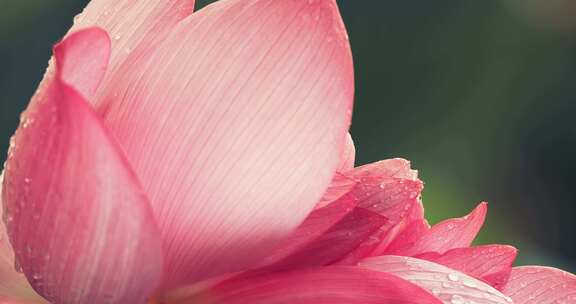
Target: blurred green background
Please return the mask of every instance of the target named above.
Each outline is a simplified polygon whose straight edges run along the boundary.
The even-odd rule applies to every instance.
[[[396,1],[340,0],[339,5],[350,35],[356,66],[357,94],[352,132],[358,148],[358,163],[362,164],[390,157],[410,158],[426,183],[424,201],[431,222],[467,213],[480,200],[490,201],[489,218],[478,242],[497,242],[515,244],[521,251],[519,263],[548,264],[576,271],[576,222],[573,218],[576,211],[576,128],[574,121],[576,110],[576,3],[572,0],[410,0]],[[73,18],[86,4],[86,0],[0,0],[0,146],[6,152],[10,136],[17,126],[19,113],[23,110],[42,76],[53,44],[68,30]],[[202,7],[211,1],[200,1]]]

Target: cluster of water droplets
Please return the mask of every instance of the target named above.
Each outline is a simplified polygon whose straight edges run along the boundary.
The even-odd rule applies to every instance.
[[[513,303],[512,299],[501,294],[482,283],[480,283],[473,279],[454,272],[447,274],[445,278],[436,278],[443,283],[441,283],[442,289],[434,288],[431,290],[433,294],[440,296],[445,300],[449,300],[451,304],[470,304],[493,303],[511,304]],[[456,293],[451,294],[450,291],[463,291],[460,295]],[[470,297],[481,298],[476,300]]]
[[[20,124],[15,134],[11,137],[10,142],[7,161],[4,164],[4,170],[0,178],[0,185],[5,193],[3,195],[11,198],[12,201],[8,202],[2,199],[3,207],[3,220],[8,236],[12,238],[15,232],[15,219],[19,218],[24,209],[31,210],[36,210],[36,206],[31,198],[31,187],[33,182],[32,178],[26,175],[22,175],[23,170],[21,170],[22,160],[13,158],[20,153],[21,148],[17,141],[24,135],[26,131],[37,123],[33,115],[29,115],[29,109],[20,115]],[[15,253],[14,262],[14,269],[18,272],[23,272],[22,265],[19,259],[25,256],[28,258],[42,258],[49,261],[49,255],[34,249],[30,244],[23,249],[19,247],[14,248]],[[34,97],[32,103],[38,106],[44,104],[43,95],[45,90],[45,86],[41,84]],[[51,115],[52,119],[48,117],[47,121],[53,123],[56,109],[47,108],[48,113],[44,115]],[[41,278],[40,274],[34,273],[28,279],[32,281],[36,280],[40,282]],[[41,218],[40,213],[32,212],[32,220],[37,221]],[[41,147],[25,147],[31,151],[40,151]],[[31,131],[42,134],[49,131],[43,129]],[[9,174],[14,177],[4,180],[4,173]],[[17,185],[13,184],[15,177],[19,181]]]
[[[386,262],[379,266],[388,271],[425,288],[445,303],[456,304],[513,304],[513,300],[487,284],[461,273],[439,265],[408,257],[396,257],[402,259],[401,264],[395,261],[391,263]]]
[[[416,199],[419,194],[412,190],[409,185],[400,181],[382,181],[376,184],[368,178],[360,180],[361,185],[364,185],[361,200],[374,202],[368,206],[372,209],[376,210],[383,209],[387,209],[393,207],[397,208],[399,207],[403,209],[399,212],[399,217],[402,218],[406,216],[413,204],[406,202],[406,199]],[[402,206],[390,206],[386,202],[397,202],[402,204]],[[407,192],[410,195],[406,195]]]

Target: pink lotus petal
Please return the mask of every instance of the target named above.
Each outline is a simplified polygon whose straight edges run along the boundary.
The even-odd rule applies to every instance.
[[[359,267],[377,271],[382,271],[397,276],[420,286],[434,294],[446,304],[471,303],[494,304],[511,304],[512,300],[501,293],[497,290],[485,283],[460,272],[435,263],[414,258],[397,256],[383,256],[366,259],[360,263]]]
[[[76,90],[64,83],[61,79],[72,79],[67,75],[58,73],[37,94],[12,142],[3,185],[3,201],[5,205],[5,220],[18,263],[36,291],[51,302],[64,303],[142,303],[157,286],[161,277],[162,266],[161,245],[158,231],[145,195],[119,148],[103,125],[100,119]],[[55,65],[64,67],[71,63],[83,64],[82,60],[71,56],[83,56],[75,47],[83,48],[88,44],[98,47],[107,47],[103,30],[89,29],[70,35],[66,41],[55,48],[57,58],[64,61]],[[91,70],[87,67],[77,67],[96,78],[100,78],[101,68]],[[90,52],[94,54],[106,54],[106,52]],[[87,65],[97,67],[88,60]]]
[[[340,164],[335,175],[334,176],[330,185],[324,194],[322,198],[315,208],[321,208],[335,201],[352,190],[356,183],[354,179],[347,177],[339,172],[345,172],[354,168],[355,156],[355,147],[351,136],[348,132],[346,143],[343,154],[341,155]]]
[[[344,197],[327,206],[314,210],[296,230],[270,253],[262,261],[261,266],[266,266],[276,263],[290,255],[302,250],[307,246],[320,238],[335,225],[354,210],[358,201]]]
[[[554,268],[538,266],[523,266],[513,268],[511,274],[509,281],[503,291],[508,296],[512,298],[515,304],[564,304],[576,303],[576,275]]]
[[[319,237],[309,242],[290,255],[268,267],[259,271],[279,271],[296,269],[317,266],[328,265],[338,261],[355,249],[361,244],[365,242],[387,222],[386,218],[378,214],[363,208],[357,208],[347,214],[344,218]]]
[[[25,300],[15,299],[12,297],[5,297],[0,295],[0,304],[49,304],[49,303],[42,299],[38,300]]]
[[[73,34],[59,44],[55,53],[57,66],[63,82],[73,87],[84,96],[90,96],[94,94],[106,72],[111,52],[111,43],[109,37],[102,29],[96,28],[89,29],[91,30],[84,31],[82,35]]]
[[[412,228],[408,223],[409,218],[405,217],[395,225],[389,225],[390,220],[385,224],[364,242],[359,245],[356,249],[338,262],[341,265],[354,265],[362,259],[372,256],[378,256],[383,254],[389,246],[390,244],[399,239],[403,238],[405,234],[400,233]],[[426,220],[419,220],[416,222],[421,222],[427,225]],[[424,226],[423,229],[428,229],[430,226]],[[414,238],[418,234],[411,233]]]
[[[32,288],[23,274],[15,270],[15,265],[14,253],[9,241],[4,222],[0,222],[0,303],[4,303],[8,304],[12,303],[16,304],[35,303],[47,303],[44,299],[39,296]],[[0,218],[5,219],[3,215],[3,209],[0,205]],[[3,175],[0,175],[0,185],[3,183]],[[0,203],[2,195],[0,186]]]
[[[112,39],[112,51],[108,74],[103,84],[107,89],[111,84],[112,76],[128,58],[132,58],[130,64],[136,59],[146,55],[156,48],[176,25],[180,21],[192,13],[195,0],[91,0],[82,13],[75,18],[74,23],[69,33],[88,27],[97,26],[107,31]],[[84,95],[92,101],[91,95]]]
[[[408,249],[412,248],[415,244],[427,234],[430,229],[428,222],[424,219],[418,219],[406,225],[401,226],[397,226],[398,230],[391,234],[393,238],[383,252],[383,254],[390,255],[395,255],[404,252]]]
[[[131,67],[135,62],[141,62],[147,60],[158,45],[176,25],[180,21],[192,13],[195,0],[91,0],[83,12],[74,18],[74,23],[69,31],[68,35],[85,28],[97,26],[107,31],[113,39],[108,67],[108,73],[104,74],[98,79],[103,78],[102,85],[99,90],[86,90],[81,86],[77,87],[77,91],[81,92],[88,101],[103,108],[107,105],[102,105],[100,97],[115,85],[114,75],[123,66]],[[40,87],[44,87],[52,76],[55,69],[51,61]],[[85,59],[90,60],[90,56],[84,56]],[[78,77],[71,74],[66,73],[72,77]]]
[[[359,206],[380,214],[388,219],[387,223],[365,243],[361,244],[358,249],[341,262],[345,264],[352,264],[365,257],[381,254],[389,244],[402,229],[414,220],[423,218],[423,208],[420,199],[420,194],[423,188],[422,182],[417,179],[416,172],[410,169],[409,162],[401,159],[393,159],[362,166],[345,174],[351,178],[357,180],[357,186],[350,192],[358,202]]]
[[[385,273],[350,267],[326,267],[301,271],[270,274],[254,277],[229,280],[196,295],[188,297],[177,296],[164,299],[159,303],[181,304],[192,303],[215,304],[291,304],[295,303],[304,304],[439,304],[443,303],[421,288],[397,277]]]
[[[384,249],[397,234],[397,229],[403,228],[415,218],[423,218],[423,209],[419,198],[422,187],[422,183],[415,177],[415,172],[411,170],[408,162],[400,159],[393,159],[364,166],[346,173],[350,180],[355,180],[354,187],[345,195],[332,204],[343,206],[349,206],[349,201],[361,207],[345,218],[342,222],[337,224],[325,235],[319,238],[317,234],[326,230],[314,229],[315,233],[310,232],[309,225],[305,225],[292,236],[296,239],[288,239],[267,261],[267,265],[272,260],[278,260],[278,251],[286,257],[288,252],[298,252],[276,266],[283,269],[317,265],[324,265],[336,262],[342,265],[353,265],[361,259],[378,253],[377,249],[382,245]],[[324,224],[332,223],[327,215]],[[312,220],[319,219],[315,215]],[[350,235],[356,236],[351,239]]]
[[[450,250],[443,254],[433,253],[425,253],[416,257],[440,264],[482,280],[499,290],[504,287],[509,278],[513,263],[517,254],[517,249],[511,246],[499,245],[487,245],[478,247],[460,248]]]
[[[411,220],[422,218],[423,214],[417,215],[410,212],[414,205],[421,205],[419,198],[423,187],[422,181],[412,180],[376,175],[375,176],[356,178],[358,185],[355,190],[355,194],[359,201],[359,206],[387,216],[391,221],[391,225],[396,224],[409,216],[414,215],[414,218],[408,218]]]
[[[325,207],[339,200],[351,191],[352,191],[357,184],[356,180],[349,178],[342,174],[337,172],[334,176],[330,185],[324,194],[322,198],[315,207],[315,210]],[[353,204],[356,205],[357,201]],[[350,199],[347,200],[350,201]]]
[[[33,301],[19,300],[11,298],[12,297],[6,297],[0,296],[0,303],[3,304],[48,304],[48,302],[44,301],[37,301],[39,302]]]
[[[424,253],[431,252],[444,253],[449,250],[457,248],[461,248],[470,246],[472,242],[476,237],[484,222],[487,210],[487,204],[483,202],[478,205],[470,214],[464,217],[446,220],[433,226],[431,229],[424,233],[422,237],[411,246],[396,246],[392,249],[386,251],[387,254],[414,256]]]
[[[356,178],[360,178],[364,176],[385,176],[393,178],[405,179],[414,181],[418,180],[418,171],[411,169],[410,162],[407,160],[399,158],[394,159],[384,160],[359,167],[355,168],[353,174]]]
[[[182,22],[157,49],[151,60],[136,63],[119,72],[99,110],[127,153],[149,196],[162,233],[167,260],[167,287],[247,268],[265,256],[274,245],[299,225],[325,192],[340,161],[350,120],[353,95],[353,67],[347,36],[334,0],[310,1],[223,0],[203,9]]]
[[[390,220],[387,229],[405,220],[411,221],[417,219],[423,218],[423,208],[420,199],[420,195],[423,188],[423,184],[417,177],[417,171],[411,169],[408,161],[401,159],[390,159],[362,166],[350,171],[346,175],[358,182],[358,186],[354,193],[359,201],[359,206],[386,216]]]
[[[348,135],[346,139],[346,143],[344,151],[341,156],[341,161],[340,165],[338,169],[339,172],[346,172],[354,168],[356,153],[355,145],[351,136],[349,132]]]

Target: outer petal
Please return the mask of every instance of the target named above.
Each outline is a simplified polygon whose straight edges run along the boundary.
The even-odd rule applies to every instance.
[[[409,161],[404,159],[398,158],[392,159],[384,160],[370,164],[355,168],[353,175],[357,178],[365,177],[370,176],[383,176],[402,179],[411,180],[415,181],[418,180],[418,171],[411,169]]]
[[[387,216],[391,219],[391,225],[396,224],[406,216],[413,205],[421,205],[419,199],[423,184],[413,173],[409,166],[409,162],[399,159],[391,159],[359,167],[348,173],[346,175],[355,180],[359,183],[359,189],[356,193],[360,200],[359,206],[363,207]],[[398,163],[405,164],[406,167],[396,168]],[[421,215],[416,218],[421,218],[424,214]]]
[[[395,256],[383,256],[379,257],[370,258],[361,262],[359,266],[368,269],[386,272],[397,276],[420,286],[436,295],[444,304],[474,303],[491,304],[495,303],[504,304],[511,304],[512,300],[487,284],[464,274],[438,264],[414,258]]]
[[[351,135],[348,133],[344,150],[341,156],[340,165],[338,169],[339,172],[346,172],[354,168],[356,153],[356,151],[354,143]]]
[[[378,178],[372,181],[365,179],[359,183],[363,186],[362,195],[358,198],[360,201],[359,206],[367,209],[382,215],[388,219],[388,221],[373,238],[380,241],[367,244],[360,249],[364,252],[362,257],[378,255],[382,253],[396,236],[399,231],[413,221],[419,219],[423,219],[423,209],[420,200],[420,194],[423,188],[423,184],[419,181],[415,181],[400,179],[382,179]]]
[[[549,304],[576,303],[576,276],[561,270],[548,267],[534,266],[513,267],[510,279],[503,292],[512,298],[515,304]]]
[[[104,83],[104,89],[108,88],[114,74],[126,60],[130,58],[129,64],[133,64],[137,57],[141,60],[143,56],[147,56],[167,35],[173,29],[177,23],[192,13],[195,0],[92,0],[80,15],[76,17],[70,33],[86,27],[98,26],[106,30],[113,39],[112,48],[112,53],[109,66],[109,72]],[[86,95],[90,101],[94,101],[90,95]]]
[[[110,59],[108,66],[108,73],[101,75],[103,82],[99,90],[87,90],[81,85],[75,88],[80,92],[93,104],[103,107],[101,98],[114,84],[114,75],[123,66],[133,67],[137,63],[146,61],[158,44],[162,42],[177,23],[192,13],[195,0],[91,0],[83,12],[74,18],[74,23],[69,31],[68,35],[85,28],[97,26],[106,30],[113,38]],[[40,87],[44,87],[53,76],[55,67],[51,61]],[[67,72],[68,78],[82,78],[84,74],[79,70]],[[85,50],[91,52],[90,48]]]
[[[317,205],[316,208],[321,208],[333,202],[352,190],[356,183],[354,179],[347,177],[341,173],[348,171],[354,168],[355,154],[356,153],[354,143],[350,134],[348,132],[344,149],[340,159],[340,164],[335,175],[334,176],[330,185]]]
[[[281,244],[265,257],[261,265],[265,266],[273,264],[298,251],[302,250],[307,246],[320,238],[329,231],[332,227],[336,225],[345,217],[352,212],[356,206],[357,201],[344,197],[327,206],[314,210],[297,229],[281,242]]]
[[[80,35],[76,33],[71,35],[59,44],[55,53],[55,57],[58,71],[62,81],[71,86],[84,96],[90,96],[94,94],[106,72],[111,53],[111,42],[109,37],[106,32],[98,28],[91,28],[90,30],[86,30]]]
[[[352,193],[358,202],[358,206],[379,214],[388,219],[385,225],[345,259],[341,262],[346,264],[353,263],[368,256],[379,255],[384,251],[393,240],[408,224],[417,219],[423,219],[423,208],[420,199],[420,194],[423,188],[422,182],[417,179],[417,172],[410,169],[410,163],[402,159],[391,159],[359,167],[345,174],[358,182]]]
[[[239,279],[233,279],[222,283],[205,291],[190,297],[176,295],[166,299],[164,303],[176,304],[193,303],[220,304],[291,304],[295,303],[306,304],[436,304],[442,303],[429,293],[419,287],[399,278],[385,273],[350,267],[328,267],[294,272],[286,272]]]
[[[499,245],[486,245],[483,246],[453,249],[443,254],[433,253],[428,253],[417,256],[419,258],[434,262],[462,272],[486,282],[498,289],[503,288],[508,280],[512,269],[512,265],[517,255],[517,249],[511,246]]]
[[[399,232],[395,234],[393,239],[384,251],[384,254],[392,255],[399,252],[401,253],[411,249],[417,242],[427,234],[430,229],[428,222],[424,219],[420,219],[414,221],[410,223],[404,227],[398,227],[401,228]]]
[[[278,271],[296,269],[300,268],[327,265],[334,263],[340,260],[363,243],[368,241],[371,236],[386,223],[387,219],[378,214],[363,208],[357,208],[348,214],[340,221],[319,237],[309,242],[290,255],[268,267],[259,271]]]
[[[168,286],[242,269],[262,258],[275,243],[297,227],[320,199],[336,170],[343,150],[350,119],[353,95],[353,67],[346,34],[334,0],[313,1],[223,0],[203,9],[181,23],[155,52],[153,58],[144,65],[127,66],[118,73],[100,112],[121,143],[149,195],[161,229],[167,260]]]
[[[77,91],[61,80],[75,78],[57,74],[36,96],[36,100],[28,110],[11,146],[3,186],[3,200],[6,212],[5,219],[18,264],[36,291],[51,302],[64,303],[141,303],[159,283],[162,265],[160,238],[146,196],[119,149],[97,116]],[[65,60],[56,66],[68,66],[68,60],[82,65],[81,53],[72,48],[84,47],[85,43],[64,43],[56,49],[56,59]],[[94,47],[107,47],[98,43],[106,40],[101,38],[93,40],[94,36],[105,35],[101,30],[91,29],[70,35],[71,41],[95,41]],[[81,68],[98,78],[101,71]]]
[[[315,207],[315,209],[323,208],[332,203],[336,202],[353,190],[357,183],[355,180],[337,172],[334,176],[328,188],[324,194],[322,198]],[[354,205],[357,205],[357,202],[354,202]]]
[[[435,225],[410,247],[404,247],[396,246],[386,251],[386,254],[413,256],[428,252],[444,253],[450,249],[468,247],[476,237],[484,222],[487,210],[487,204],[483,202],[476,207],[470,214],[464,217],[455,219],[450,219],[442,222]]]
[[[275,266],[286,269],[302,266],[324,265],[336,262],[345,265],[353,265],[359,260],[376,253],[376,249],[389,243],[397,233],[397,230],[404,227],[404,223],[423,216],[423,209],[419,198],[422,185],[410,168],[409,162],[399,159],[392,159],[364,166],[346,173],[346,180],[354,181],[354,187],[345,195],[328,206],[348,206],[352,204],[360,206],[320,237],[318,235],[319,229],[315,229],[315,233],[310,233],[309,229],[300,229],[292,236],[300,241],[286,241],[284,246],[280,247],[282,253],[286,254],[289,247],[293,254]],[[303,228],[311,226],[306,222],[320,218],[315,216],[304,222]],[[330,217],[323,217],[322,223],[328,224]],[[271,258],[276,259],[279,255],[273,254]]]
[[[15,270],[15,262],[13,250],[9,242],[8,236],[3,221],[0,225],[0,303],[13,304],[17,304],[47,303],[44,299],[37,295],[28,282],[23,274]],[[5,218],[3,215],[3,208],[0,208],[0,218]],[[2,184],[3,178],[3,173],[0,177],[0,184]],[[0,202],[1,200],[1,190],[0,192]]]

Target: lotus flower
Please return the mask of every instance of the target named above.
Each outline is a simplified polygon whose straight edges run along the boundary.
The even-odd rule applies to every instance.
[[[424,217],[420,195],[423,185],[406,160],[394,159],[354,168],[354,146],[348,134],[353,96],[353,67],[347,36],[334,0],[222,0],[193,14],[191,0],[93,0],[54,50],[53,59],[12,140],[2,182],[3,220],[0,253],[0,299],[2,303],[167,303],[233,304],[238,303],[453,303],[576,303],[576,276],[555,269],[539,267],[512,267],[517,250],[506,245],[470,246],[484,220],[487,204],[481,203],[470,215],[429,226]]]

